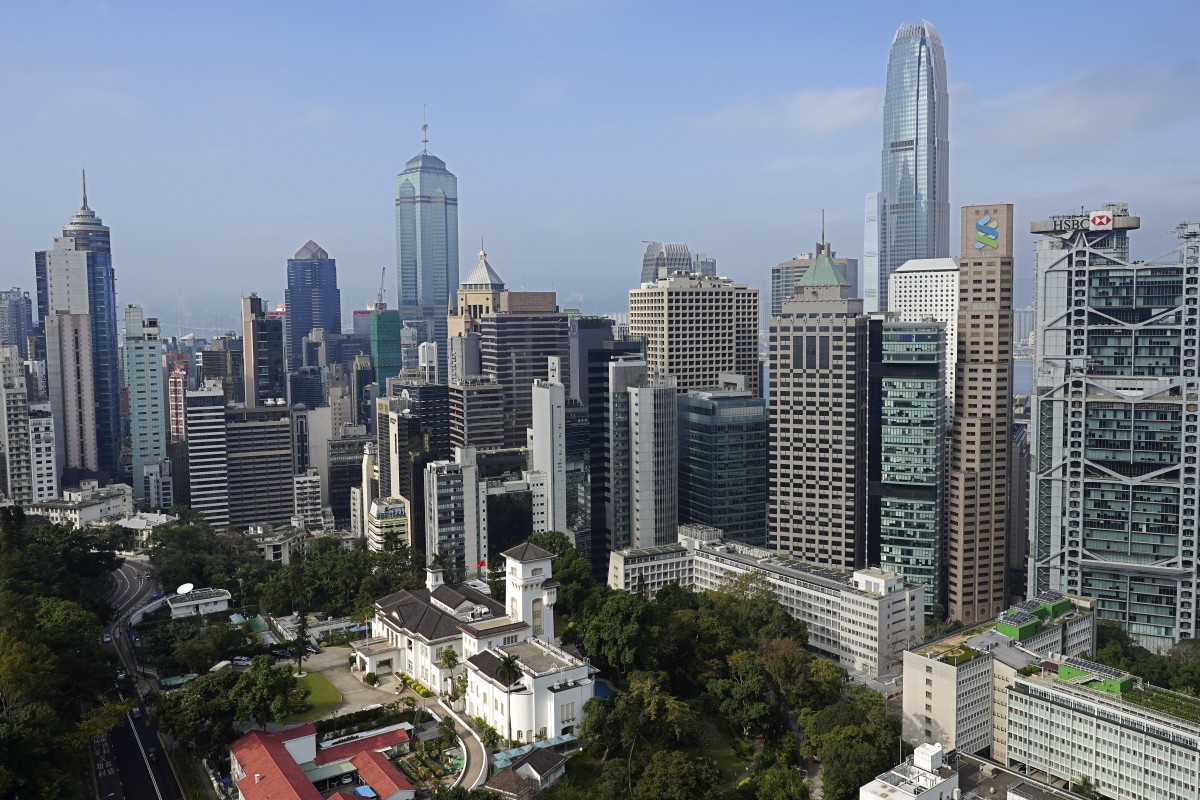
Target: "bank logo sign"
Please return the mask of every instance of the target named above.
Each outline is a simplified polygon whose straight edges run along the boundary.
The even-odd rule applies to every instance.
[[[991,218],[990,215],[985,215],[976,222],[975,248],[980,251],[986,247],[994,249],[998,247],[998,221]]]
[[[1112,216],[1104,212],[1095,212],[1090,215],[1089,220],[1089,228],[1094,231],[1103,230],[1112,230],[1113,224],[1113,220]]]

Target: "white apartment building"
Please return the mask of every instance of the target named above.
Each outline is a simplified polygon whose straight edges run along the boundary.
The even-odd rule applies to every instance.
[[[286,566],[291,563],[292,554],[306,548],[307,533],[303,525],[274,526],[267,523],[250,525],[245,534],[255,545],[258,555],[265,560],[279,563]]]
[[[807,625],[810,645],[837,659],[848,670],[868,676],[884,675],[897,664],[905,647],[919,639],[924,624],[922,588],[905,583],[900,576],[877,569],[858,570],[849,574],[802,563],[767,549],[721,540],[717,529],[689,524],[679,527],[679,542],[674,545],[610,552],[609,587],[653,595],[666,584],[674,583],[700,591],[716,590],[736,576],[751,573],[764,576],[789,614]]]
[[[992,758],[1002,761],[1006,744],[1006,692],[1018,675],[1037,669],[1042,659],[1056,655],[1076,655],[1094,650],[1096,620],[1089,600],[1048,592],[1003,612],[996,620],[968,628],[903,652],[903,732],[906,740],[938,742],[947,751],[978,753],[990,747]]]
[[[906,262],[892,273],[887,286],[889,312],[899,313],[901,322],[923,322],[931,319],[944,324],[946,339],[945,392],[949,408],[953,407],[955,392],[955,367],[957,358],[959,294],[959,267],[953,258],[933,258],[929,259],[914,259]]]
[[[165,600],[170,609],[172,618],[182,617],[192,615],[201,615],[228,610],[231,594],[227,590],[221,589],[204,588],[194,589],[185,593],[170,596]]]
[[[1073,782],[1086,775],[1103,797],[1145,800],[1194,800],[1200,796],[1200,702],[1196,698],[1144,684],[1127,674],[1076,658],[1066,658],[1034,674],[1018,676],[1007,692],[1008,733],[1006,759],[1000,763],[1031,773],[1040,771],[1052,779]]]
[[[27,505],[27,514],[42,516],[57,524],[70,525],[75,528],[84,528],[100,524],[112,523],[134,514],[133,487],[123,484],[114,484],[101,488],[95,480],[82,481],[79,488],[63,490],[62,499],[47,500]]]
[[[467,681],[463,713],[482,719],[505,737],[521,743],[573,733],[582,717],[584,703],[593,697],[595,669],[587,662],[560,649],[555,643],[553,610],[558,582],[552,578],[551,563],[554,555],[527,542],[504,552],[506,603],[493,599],[482,580],[447,585],[438,566],[428,566],[426,587],[421,590],[405,590],[377,600],[371,624],[372,639],[354,644],[357,671],[403,673],[436,691],[448,690],[451,679],[465,674]],[[520,674],[511,685],[501,678],[499,667],[503,658],[514,655]],[[442,652],[449,647],[459,656],[460,666],[451,671],[441,668]]]
[[[374,552],[392,550],[398,544],[411,546],[411,528],[410,524],[411,506],[409,500],[403,497],[374,498],[369,506],[365,523],[366,531],[367,549]]]
[[[548,380],[534,380],[532,390],[532,425],[528,430],[529,471],[526,477],[530,484],[532,493],[533,532],[556,531],[567,533],[566,442],[566,390],[560,379],[560,358],[548,357]]]
[[[189,488],[192,508],[200,512],[209,524],[218,528],[229,524],[228,456],[225,423],[225,398],[221,380],[206,381],[199,390],[186,392],[186,437],[188,445]]]
[[[33,500],[33,471],[31,454],[30,409],[25,378],[24,362],[17,347],[13,346],[0,347],[0,408],[4,415],[0,430],[0,495],[20,505],[26,505]]]
[[[676,271],[629,291],[629,337],[644,340],[650,378],[661,379],[672,375],[679,390],[714,388],[721,385],[721,374],[737,374],[745,377],[745,388],[761,397],[761,371],[758,354],[759,308],[759,291],[725,278]]]
[[[56,498],[59,491],[58,466],[55,448],[56,445],[53,414],[49,401],[29,404],[29,415],[30,452],[32,473],[32,501],[41,502]]]
[[[322,501],[322,480],[319,471],[315,468],[310,468],[303,473],[293,477],[293,498],[294,514],[309,530],[319,530],[324,529],[326,523]]]
[[[455,448],[455,459],[451,461],[435,461],[426,466],[424,475],[425,489],[425,529],[428,557],[445,554],[458,572],[464,575],[479,572],[488,552],[487,483],[479,479],[475,448]]]

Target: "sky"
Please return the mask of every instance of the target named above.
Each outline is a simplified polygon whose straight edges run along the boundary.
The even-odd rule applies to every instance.
[[[883,85],[890,42],[900,23],[926,17],[942,34],[950,86],[950,205],[1012,201],[1017,209],[1017,303],[1032,297],[1030,220],[1119,200],[1143,219],[1132,245],[1135,258],[1151,259],[1175,247],[1174,225],[1200,216],[1200,60],[1194,45],[1200,5],[1193,2],[979,3],[654,2],[587,0],[188,3],[64,1],[8,4],[0,34],[0,283],[34,290],[32,251],[47,248],[80,203],[79,170],[87,167],[89,204],[111,228],[119,304],[142,303],[173,335],[178,324],[208,336],[237,323],[240,296],[254,290],[272,302],[283,301],[286,260],[311,238],[337,259],[344,315],[374,298],[386,265],[385,299],[396,301],[394,177],[420,149],[422,113],[429,124],[429,147],[459,178],[461,275],[471,268],[481,241],[509,289],[557,290],[560,304],[593,313],[622,312],[640,271],[643,240],[680,241],[717,258],[719,272],[769,293],[770,266],[814,247],[824,211],[827,236],[839,256],[862,256],[864,195],[880,187]]]

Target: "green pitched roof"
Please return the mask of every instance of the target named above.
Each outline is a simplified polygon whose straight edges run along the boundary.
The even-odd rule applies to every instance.
[[[796,283],[796,287],[839,286],[850,286],[849,282],[843,277],[840,271],[826,252],[820,252],[813,263]]]

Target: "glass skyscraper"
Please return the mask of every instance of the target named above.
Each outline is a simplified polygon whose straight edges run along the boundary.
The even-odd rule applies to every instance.
[[[459,283],[457,177],[446,169],[445,163],[426,149],[407,162],[405,169],[396,178],[396,223],[399,308],[402,319],[422,319],[432,330],[432,340],[438,343],[439,375],[447,375],[447,310],[455,308],[455,296]]]
[[[310,239],[287,263],[286,318],[287,367],[289,371],[297,371],[303,364],[303,339],[315,329],[322,329],[328,334],[341,334],[340,292],[337,287],[336,260],[329,257],[325,250]]]
[[[864,243],[865,311],[888,310],[888,280],[893,271],[911,259],[949,257],[948,148],[948,96],[945,58],[940,38],[933,25],[925,20],[901,25],[894,38],[887,69],[884,109],[881,192],[868,195],[865,238],[878,240],[877,248]]]

